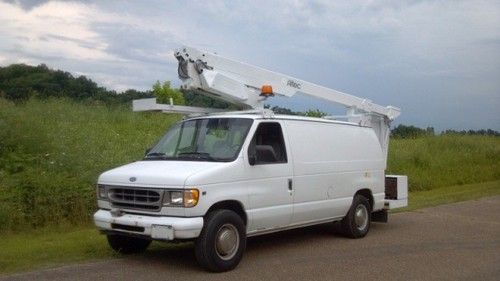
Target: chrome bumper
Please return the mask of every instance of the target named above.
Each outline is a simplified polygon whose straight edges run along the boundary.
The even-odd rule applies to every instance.
[[[142,215],[124,214],[120,216],[113,216],[109,210],[104,210],[100,209],[94,215],[94,221],[96,226],[101,230],[127,233],[135,235],[143,235],[155,240],[163,240],[186,239],[194,238],[198,237],[203,227],[203,218],[201,217],[186,218],[178,217],[152,216]]]

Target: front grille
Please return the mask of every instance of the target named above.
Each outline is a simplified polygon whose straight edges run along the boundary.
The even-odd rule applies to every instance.
[[[108,195],[113,206],[122,208],[143,210],[148,211],[159,211],[161,207],[163,191],[162,190],[150,189],[131,187],[109,187]]]

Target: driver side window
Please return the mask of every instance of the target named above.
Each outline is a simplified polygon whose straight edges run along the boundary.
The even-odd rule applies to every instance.
[[[287,157],[282,130],[280,124],[276,122],[263,122],[265,123],[260,123],[253,137],[248,150],[248,156],[255,165],[283,163],[287,163]]]

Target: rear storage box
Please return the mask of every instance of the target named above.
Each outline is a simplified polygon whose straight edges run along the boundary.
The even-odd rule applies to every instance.
[[[403,175],[386,175],[385,182],[385,209],[392,209],[404,207],[408,206],[408,189],[407,176]]]

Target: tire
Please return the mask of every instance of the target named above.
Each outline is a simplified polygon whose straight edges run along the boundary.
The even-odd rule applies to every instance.
[[[107,237],[108,243],[113,250],[119,253],[124,254],[132,254],[141,253],[145,251],[150,244],[152,240],[143,239],[134,237],[119,235],[114,235],[108,234]]]
[[[364,237],[369,232],[371,221],[371,207],[368,199],[361,195],[355,195],[353,199],[353,203],[348,212],[341,222],[341,229],[344,235],[350,238],[356,239]]]
[[[205,217],[203,229],[195,243],[195,255],[198,262],[201,266],[209,271],[216,272],[222,272],[232,270],[238,265],[242,258],[246,245],[246,228],[240,216],[232,211],[223,209],[211,212]]]

